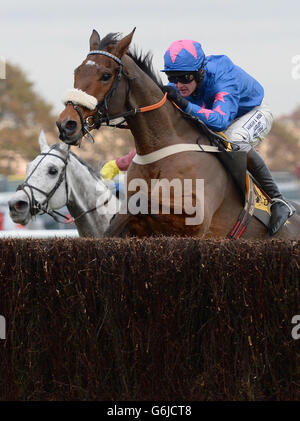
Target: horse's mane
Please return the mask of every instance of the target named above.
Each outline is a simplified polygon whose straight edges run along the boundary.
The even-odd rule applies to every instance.
[[[126,53],[138,66],[144,72],[160,87],[164,86],[159,76],[153,68],[153,64],[152,62],[153,58],[153,54],[150,52],[144,53],[140,51],[135,47]],[[101,40],[99,48],[105,50],[111,45],[115,45],[119,41],[121,37],[121,33],[109,33]]]
[[[93,177],[98,180],[100,179],[100,176],[98,172],[91,166],[81,158],[77,155],[71,151],[70,150],[70,155],[71,155],[77,160],[84,166],[85,166]],[[57,149],[59,151],[64,154],[65,152],[66,151],[62,150],[59,143],[56,143],[53,148],[53,149]]]
[[[121,34],[119,33],[110,33],[100,40],[99,50],[105,50],[108,46],[113,45],[114,45],[120,40]]]
[[[157,74],[153,68],[153,64],[152,62],[153,58],[153,54],[151,52],[143,53],[142,51],[138,51],[138,50],[135,46],[134,49],[127,52],[127,54],[140,68],[143,71],[160,87],[164,86],[163,85],[162,81],[158,74]]]
[[[85,166],[93,177],[98,180],[100,179],[100,175],[99,174],[95,169],[82,159],[78,156],[72,152],[70,150],[70,154],[74,157],[84,166]]]

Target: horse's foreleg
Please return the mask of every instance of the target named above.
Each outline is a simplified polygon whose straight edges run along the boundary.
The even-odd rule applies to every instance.
[[[125,237],[131,234],[130,233],[129,215],[125,214],[121,214],[117,213],[112,219],[109,226],[105,232],[104,233],[104,237]]]

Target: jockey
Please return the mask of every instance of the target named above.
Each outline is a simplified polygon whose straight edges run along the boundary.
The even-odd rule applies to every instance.
[[[264,95],[264,89],[256,80],[224,55],[215,55],[205,56],[200,43],[190,40],[179,40],[172,43],[164,55],[164,69],[169,81],[169,85],[162,87],[169,99],[176,103],[178,107],[187,113],[202,120],[209,128],[217,132],[223,132],[229,140],[239,146],[239,150],[247,152],[247,168],[267,195],[271,198],[271,216],[268,230],[270,235],[274,235],[292,214],[296,211],[283,197],[262,157],[254,148],[264,139],[271,129],[273,121],[273,116],[267,104],[263,101]],[[126,157],[118,158],[115,162],[115,170],[126,171],[136,152],[132,150]],[[117,166],[119,161],[121,167]]]
[[[127,170],[133,159],[136,153],[135,149],[131,150],[127,155],[111,160],[104,164],[100,171],[100,175],[105,179],[112,180],[116,178],[116,176],[118,176],[121,171],[127,171]]]
[[[126,155],[109,161],[104,164],[100,170],[100,175],[103,179],[108,180],[112,180],[114,183],[116,192],[125,194],[124,183],[123,185],[122,178],[120,180],[120,175],[123,171],[127,171],[127,170],[131,163],[136,153],[135,148]]]

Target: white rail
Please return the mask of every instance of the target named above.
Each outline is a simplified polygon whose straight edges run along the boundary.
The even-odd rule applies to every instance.
[[[14,230],[0,231],[0,239],[3,238],[54,238],[75,237],[79,237],[78,232],[77,230],[73,230],[69,229],[65,230],[25,230],[19,229],[21,230]]]

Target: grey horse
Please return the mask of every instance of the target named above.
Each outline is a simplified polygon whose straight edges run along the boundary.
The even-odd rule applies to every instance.
[[[27,166],[25,180],[14,195],[9,201],[10,215],[14,222],[25,225],[37,214],[45,212],[50,213],[55,219],[63,219],[57,210],[66,205],[81,237],[101,237],[108,227],[113,216],[118,212],[121,203],[115,194],[113,183],[109,184],[102,181],[94,170],[83,161],[70,151],[70,146],[60,143],[49,146],[43,131],[40,132],[39,141],[41,153]]]

